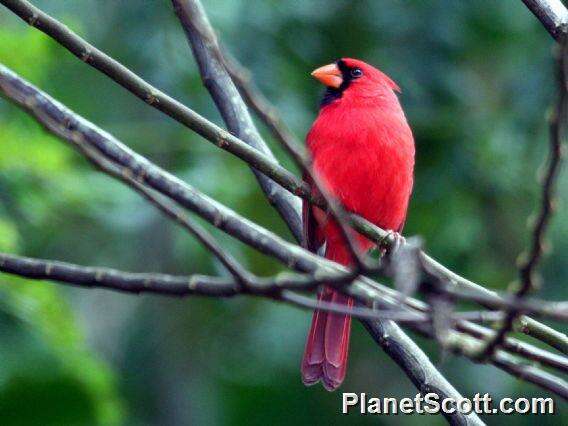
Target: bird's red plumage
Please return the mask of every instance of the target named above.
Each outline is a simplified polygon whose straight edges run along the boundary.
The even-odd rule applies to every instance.
[[[313,161],[313,170],[326,187],[348,210],[356,213],[385,229],[400,232],[404,224],[409,200],[413,185],[414,145],[413,137],[395,92],[399,90],[397,85],[387,76],[375,68],[361,61],[344,58],[341,65],[344,71],[356,68],[362,70],[362,75],[350,81],[348,85],[335,93],[332,100],[321,107],[319,114],[306,138],[307,146]],[[345,315],[315,312],[306,345],[302,366],[303,383],[314,384],[321,380],[326,389],[333,390],[339,386],[345,377],[349,340],[351,318]],[[348,266],[351,262],[351,257],[336,223],[321,209],[304,204],[304,230],[308,247],[315,251],[324,246],[326,258]],[[320,300],[353,305],[353,300],[326,287],[319,295]],[[359,235],[357,239],[361,249],[367,251],[373,246],[372,242]]]

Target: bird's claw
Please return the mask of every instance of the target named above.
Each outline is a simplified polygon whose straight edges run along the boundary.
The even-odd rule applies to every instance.
[[[380,246],[386,249],[387,252],[393,253],[395,252],[406,243],[406,239],[400,233],[390,230],[387,234],[381,241]],[[392,243],[389,244],[389,240],[392,239]]]

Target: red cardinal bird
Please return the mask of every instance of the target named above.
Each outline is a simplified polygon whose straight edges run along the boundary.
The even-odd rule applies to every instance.
[[[408,204],[413,185],[414,149],[413,137],[396,94],[400,90],[394,81],[377,69],[359,60],[345,58],[317,69],[311,74],[327,87],[318,116],[307,136],[307,146],[312,158],[313,171],[329,192],[339,200],[347,210],[358,214],[384,229],[401,232],[405,221]],[[301,368],[304,385],[311,385],[320,381],[327,390],[334,390],[343,382],[346,372],[351,323],[351,316],[317,311],[313,315]],[[344,265],[351,265],[352,259],[337,223],[323,210],[304,202],[303,209],[305,242],[310,250],[322,253],[329,259]],[[352,299],[325,286],[318,296],[318,300],[352,306]],[[356,239],[361,251],[368,251],[375,244],[358,234]]]

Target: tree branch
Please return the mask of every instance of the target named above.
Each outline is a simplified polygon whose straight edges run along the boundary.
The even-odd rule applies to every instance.
[[[508,337],[506,337],[502,345],[503,348],[510,352],[534,361],[541,365],[551,367],[568,374],[568,357],[551,353],[547,351],[537,348],[522,341]],[[473,324],[472,322],[460,321],[456,327],[458,330],[468,334],[481,340],[488,340],[494,338],[495,331]]]
[[[436,394],[442,399],[450,397],[459,400],[463,397],[444,377],[416,343],[405,334],[394,322],[387,320],[383,321],[361,321],[377,344],[394,360],[410,379],[422,395],[432,392]],[[479,417],[457,413],[443,414],[451,425],[480,425],[485,424]]]
[[[130,273],[107,268],[82,267],[68,263],[28,258],[0,253],[0,271],[32,279],[56,281],[82,287],[95,287],[130,293],[153,293],[178,296],[195,295],[222,297],[234,296],[239,293],[238,285],[235,280],[198,275],[184,277],[162,274]]]
[[[499,349],[493,355],[492,364],[502,369],[511,375],[523,380],[528,381],[559,396],[568,401],[568,382],[545,371],[544,371],[533,365],[528,365],[523,361]],[[447,342],[447,348],[453,352],[467,357],[473,360],[477,359],[480,351],[484,343],[465,335],[459,335],[451,333]]]
[[[52,281],[79,287],[98,288],[128,293],[142,294],[146,293],[167,296],[185,297],[189,296],[226,297],[234,297],[240,295],[263,297],[285,302],[310,310],[316,309],[331,312],[351,315],[356,318],[373,320],[386,319],[406,324],[412,324],[429,321],[428,315],[406,311],[379,311],[361,307],[351,308],[331,303],[321,303],[314,299],[292,292],[310,290],[319,284],[313,277],[297,274],[281,274],[272,278],[262,279],[256,278],[251,280],[251,286],[243,287],[238,279],[218,277],[197,274],[188,276],[152,273],[133,273],[108,268],[86,267],[68,263],[0,253],[0,271],[6,273],[28,279]],[[486,320],[495,321],[500,314],[496,313],[489,315],[485,312],[463,312],[455,315],[454,319]]]
[[[490,309],[515,310],[537,316],[563,322],[568,322],[568,301],[558,302],[552,302],[544,300],[529,298],[518,299],[511,295],[494,293],[491,297],[486,295],[469,291],[462,291],[458,290],[453,287],[448,286],[442,289],[442,292],[453,300],[472,301],[477,303]]]
[[[562,0],[522,0],[527,7],[539,20],[545,28],[555,40],[560,41],[563,35],[567,33],[568,17],[568,11],[561,1]]]
[[[501,296],[496,292],[464,278],[456,274],[429,256],[425,253],[421,252],[419,255],[423,261],[423,265],[428,274],[444,278],[449,285],[445,290],[450,295],[454,294],[459,298],[476,301],[482,306],[491,309],[501,309],[516,303],[531,303],[527,301],[509,301]],[[568,337],[567,335],[529,317],[523,315],[519,317],[517,329],[523,333],[543,342],[565,354],[568,354]],[[549,305],[536,303],[534,306],[524,306],[528,309],[524,312],[536,314],[537,310],[531,310],[531,308],[538,308],[539,315],[547,316],[545,312],[549,309]],[[565,311],[566,307],[560,306],[561,310]],[[554,312],[560,307],[557,306]]]

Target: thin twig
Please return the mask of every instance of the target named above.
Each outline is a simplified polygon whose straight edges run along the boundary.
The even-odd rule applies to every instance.
[[[441,277],[448,286],[443,290],[447,293],[466,300],[473,300],[485,307],[491,309],[501,309],[506,308],[518,301],[510,301],[502,297],[496,292],[464,278],[456,274],[429,256],[421,251],[420,256],[423,262],[423,266],[426,273]],[[568,355],[568,335],[552,328],[525,315],[521,315],[518,320],[518,330],[527,335],[541,341],[567,355]],[[529,300],[521,302],[519,306],[526,309],[527,314],[538,314],[539,316],[548,317],[551,313],[549,309],[556,310],[546,303],[539,305],[538,301],[532,304]],[[556,307],[557,310],[564,312],[566,308],[561,305]]]
[[[432,322],[431,315],[418,313],[414,311],[394,310],[375,310],[359,306],[350,307],[327,302],[319,301],[312,298],[288,291],[282,291],[280,298],[287,301],[294,302],[301,302],[303,307],[308,307],[312,309],[350,315],[359,319],[375,321],[380,320],[388,320],[403,324],[417,324],[421,322]],[[460,321],[489,322],[492,323],[503,318],[500,312],[472,311],[470,312],[459,312],[454,314],[450,319],[453,323]],[[565,365],[559,360],[556,361],[561,368],[568,364],[568,358]]]
[[[93,287],[110,289],[130,293],[155,293],[163,295],[174,295],[178,296],[197,295],[220,297],[229,297],[238,294],[239,290],[238,283],[233,279],[196,275],[186,277],[163,274],[133,273],[107,268],[83,267],[69,263],[38,259],[0,253],[0,270],[5,273],[13,274],[22,277],[40,280],[49,280],[84,287]]]
[[[500,349],[493,354],[492,364],[507,372],[511,375],[523,380],[533,383],[559,396],[568,401],[568,384],[565,380],[540,369],[534,365],[528,365],[522,360],[520,360]],[[473,360],[475,360],[479,353],[481,348],[484,343],[469,336],[454,332],[450,334],[450,338],[447,342],[447,348],[458,354],[465,356]]]
[[[332,303],[322,303],[309,297],[290,291],[308,290],[319,284],[304,275],[283,274],[269,279],[253,279],[254,285],[246,289],[241,286],[239,280],[232,278],[215,277],[204,275],[179,276],[167,274],[145,273],[135,273],[106,268],[85,267],[69,263],[39,259],[0,253],[0,271],[5,273],[36,280],[48,280],[80,287],[97,288],[136,294],[148,293],[166,296],[184,297],[188,296],[231,297],[242,295],[265,297],[287,302],[300,307],[350,315],[356,318],[373,320],[386,319],[407,324],[429,322],[429,316],[420,313],[389,310],[379,311],[361,307],[350,308]],[[457,313],[454,319],[483,318],[486,313],[476,312]],[[491,321],[497,320],[496,315],[492,315]]]
[[[459,290],[454,287],[447,286],[441,289],[442,293],[448,296],[454,300],[469,301],[477,302],[481,305],[490,309],[515,310],[536,316],[564,322],[568,322],[568,301],[558,302],[554,302],[530,298],[519,299],[509,294],[501,294],[495,293],[491,296],[465,290]]]
[[[509,352],[522,356],[536,362],[541,365],[548,366],[568,374],[568,357],[561,355],[552,353],[535,347],[524,342],[510,337],[506,337],[503,342],[502,347]],[[488,340],[494,337],[495,331],[474,324],[470,321],[461,321],[457,323],[456,329],[477,338],[481,340]]]
[[[565,36],[558,53],[557,67],[558,79],[558,100],[550,119],[550,139],[548,159],[544,178],[542,182],[542,192],[538,216],[532,230],[530,248],[519,268],[520,282],[519,288],[515,291],[513,299],[521,301],[536,287],[536,268],[544,253],[545,235],[553,213],[554,194],[556,183],[560,170],[564,148],[563,142],[566,119],[568,96],[568,44]],[[493,338],[489,340],[479,353],[479,360],[488,359],[503,342],[509,332],[513,329],[515,321],[519,314],[519,308],[513,307],[508,310],[502,325]]]
[[[345,311],[341,306],[333,304],[319,306],[315,300],[296,294],[288,289],[307,290],[319,284],[306,276],[285,274],[269,279],[261,279],[255,282],[254,287],[243,288],[236,278],[223,278],[204,275],[178,276],[165,274],[145,273],[134,273],[105,268],[84,267],[68,263],[11,255],[0,252],[0,271],[22,277],[38,280],[49,280],[80,287],[101,288],[117,291],[140,294],[145,293],[182,297],[195,295],[213,297],[232,297],[245,294],[254,296],[269,297],[273,299],[287,302],[302,308],[313,309],[315,304],[320,309],[325,311],[347,313],[356,317],[377,319],[383,316],[411,323],[428,321],[426,316],[420,314],[404,312],[398,313],[393,311],[379,312],[365,308]]]

